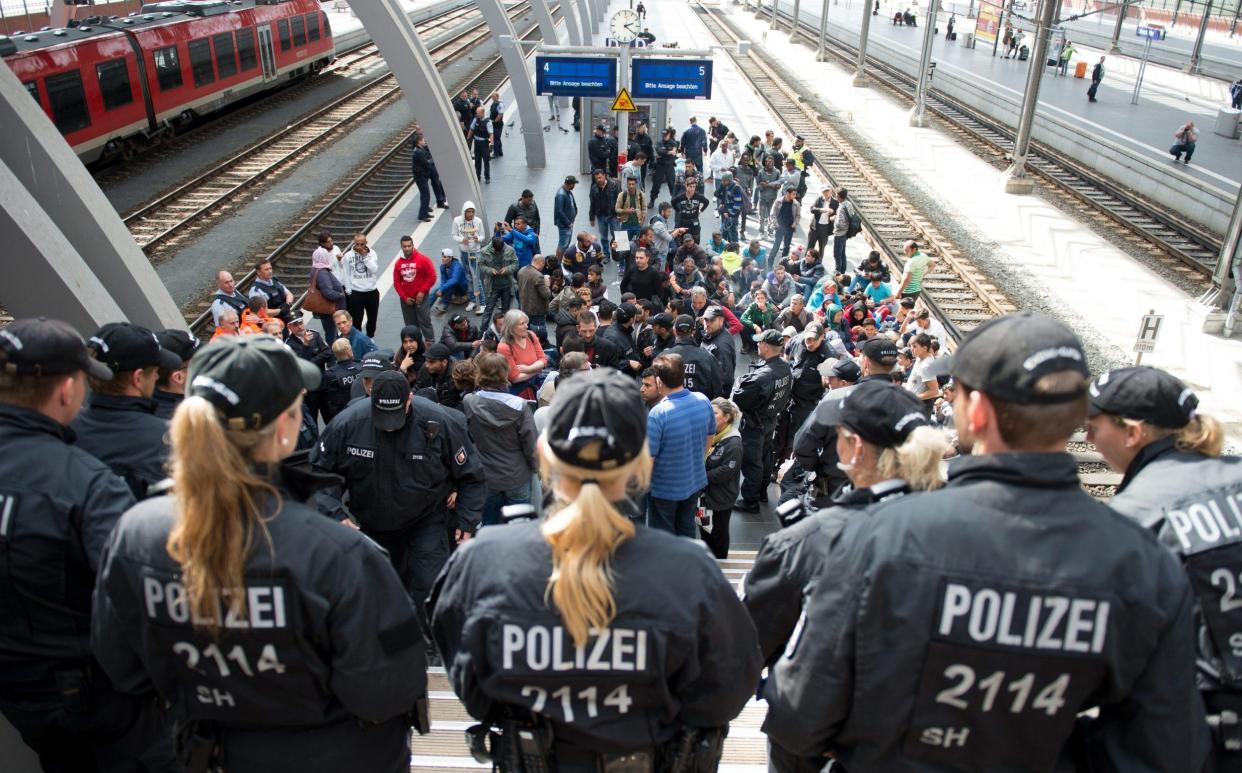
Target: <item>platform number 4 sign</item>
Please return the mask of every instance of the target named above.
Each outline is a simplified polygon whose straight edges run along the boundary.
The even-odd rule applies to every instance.
[[[1137,354],[1136,365],[1141,364],[1142,354],[1154,352],[1156,342],[1162,326],[1163,315],[1156,315],[1152,309],[1142,319],[1133,351]]]

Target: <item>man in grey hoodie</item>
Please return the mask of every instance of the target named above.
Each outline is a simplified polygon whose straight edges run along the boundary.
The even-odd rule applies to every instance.
[[[483,353],[476,358],[479,390],[464,396],[463,407],[469,430],[488,475],[486,483],[486,497],[482,517],[482,526],[498,524],[504,505],[523,504],[531,502],[531,483],[537,467],[535,451],[537,434],[531,409],[523,399],[508,392],[509,362],[505,356],[495,353]]]

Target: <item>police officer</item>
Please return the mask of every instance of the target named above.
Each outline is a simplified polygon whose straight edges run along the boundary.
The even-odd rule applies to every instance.
[[[369,770],[393,772],[408,770],[410,716],[424,731],[426,663],[413,606],[381,550],[354,531],[325,518],[304,502],[331,478],[284,465],[300,433],[302,391],[317,388],[322,374],[271,336],[225,338],[206,346],[192,361],[188,395],[173,420],[172,495],[147,501],[123,515],[102,558],[94,610],[92,645],[105,671],[122,690],[154,687],[179,722],[178,751],[192,770]]]
[[[354,382],[358,379],[362,366],[353,356],[352,347],[346,339],[338,338],[330,347],[336,362],[325,371],[322,387],[319,391],[319,407],[325,423],[330,423],[350,402]]]
[[[793,380],[791,390],[790,410],[782,414],[779,422],[775,447],[777,460],[787,459],[792,451],[794,436],[826,393],[818,367],[830,357],[830,348],[824,345],[825,330],[822,322],[812,320],[804,330],[792,339],[786,347]]]
[[[552,402],[550,422],[539,442],[540,461],[557,503],[545,521],[490,528],[455,553],[436,584],[430,603],[435,641],[449,663],[452,685],[473,718],[502,730],[499,739],[483,750],[484,728],[470,730],[480,756],[490,755],[501,771],[552,770],[569,773],[606,770],[649,771],[679,749],[702,751],[702,766],[666,769],[716,770],[724,726],[740,712],[751,694],[761,666],[754,630],[734,592],[702,545],[654,529],[638,528],[616,509],[631,483],[645,489],[652,464],[646,448],[646,417],[635,381],[611,369],[599,369],[562,381]]]
[[[696,322],[694,316],[683,314],[677,317],[672,325],[676,342],[662,350],[656,345],[656,356],[664,352],[677,353],[682,357],[684,370],[684,384],[688,390],[698,392],[704,395],[710,400],[725,394],[722,388],[724,376],[720,371],[716,359],[712,353],[700,347],[695,337]]]
[[[153,397],[160,369],[172,371],[182,367],[181,357],[163,348],[155,334],[145,328],[127,323],[109,323],[101,328],[90,338],[89,345],[95,358],[109,369],[111,376],[105,379],[89,378],[92,394],[87,405],[70,425],[77,436],[76,445],[103,461],[127,482],[137,498],[145,498],[148,488],[166,477],[164,466],[168,451],[165,439],[169,422],[156,416],[156,403]]]
[[[732,334],[726,329],[724,309],[717,305],[709,305],[704,310],[700,318],[702,327],[700,346],[716,359],[717,373],[721,378],[720,397],[731,393],[736,369],[736,347]]]
[[[156,404],[155,416],[167,421],[171,420],[173,413],[182,400],[184,396],[189,361],[201,345],[201,341],[187,330],[169,329],[156,334],[161,347],[177,355],[181,361],[181,366],[174,370],[160,367],[153,397]]]
[[[839,360],[833,365],[829,378],[831,388],[794,436],[793,450],[796,469],[807,473],[804,487],[800,487],[811,508],[828,506],[837,491],[848,481],[837,465],[836,440],[835,427],[825,420],[827,406],[831,401],[840,399],[858,384],[874,381],[892,383],[890,373],[897,363],[898,351],[894,342],[885,336],[877,336],[864,343],[861,352],[861,366],[848,359]],[[786,472],[785,480],[796,481],[798,476]],[[800,494],[792,489],[783,492],[783,501],[791,490],[795,497]]]
[[[344,477],[343,491],[349,495],[349,513],[362,531],[386,549],[407,590],[412,594],[426,632],[423,602],[450,552],[450,534],[445,524],[447,499],[456,494],[452,535],[459,544],[467,541],[479,526],[485,497],[484,473],[462,414],[412,394],[409,382],[401,372],[389,370],[378,374],[371,385],[369,399],[354,400],[325,430],[309,458],[315,469]],[[320,511],[345,521],[341,487],[331,487],[321,492]]]
[[[770,707],[764,728],[775,743],[800,756],[832,755],[848,771],[1013,770],[1119,770],[1200,771],[1206,751],[1203,710],[1193,679],[1193,596],[1176,560],[1144,530],[1083,492],[1066,441],[1087,416],[1087,361],[1077,337],[1059,321],[1019,312],[979,325],[958,348],[950,367],[958,386],[954,418],[966,454],[952,464],[945,489],[874,505],[847,523],[820,576],[834,579],[814,585],[806,602],[803,624],[761,690]]]
[[[43,318],[16,320],[0,331],[0,516],[0,710],[39,757],[42,769],[51,773],[176,770],[170,728],[165,725],[153,697],[133,697],[117,692],[92,655],[89,640],[91,601],[97,567],[110,532],[135,499],[125,482],[94,456],[73,445],[74,433],[68,426],[85,399],[87,376],[103,382],[113,377],[108,367],[92,358],[83,338],[64,322]]]
[[[1183,563],[1199,605],[1196,615],[1196,675],[1215,734],[1213,770],[1236,770],[1242,761],[1237,745],[1242,729],[1226,712],[1242,717],[1242,655],[1235,645],[1240,628],[1233,581],[1242,573],[1242,460],[1235,456],[1221,456],[1224,437],[1219,421],[1198,411],[1198,399],[1184,383],[1166,372],[1146,366],[1116,369],[1095,379],[1089,391],[1088,439],[1124,478],[1109,506],[1151,530]]]
[[[352,382],[350,393],[350,400],[354,401],[369,395],[375,378],[383,372],[395,370],[394,353],[389,349],[379,349],[364,356],[360,364],[359,377]]]
[[[740,495],[733,509],[756,513],[767,498],[766,490],[771,477],[774,460],[773,437],[779,417],[788,407],[792,384],[792,373],[789,365],[781,356],[784,343],[781,333],[775,330],[766,330],[754,337],[760,358],[739,381],[731,399],[742,410],[743,420],[740,429],[744,446]]]
[[[948,444],[943,434],[929,426],[917,396],[893,384],[871,381],[826,406],[824,418],[838,428],[837,436],[851,484],[835,496],[832,505],[764,538],[752,569],[745,579],[743,599],[756,627],[766,663],[771,667],[786,648],[801,614],[804,597],[816,580],[835,539],[848,520],[862,512],[867,506],[915,491],[931,490],[941,485],[939,465]],[[821,770],[823,757],[801,761],[774,743],[770,750],[770,768],[776,771]]]

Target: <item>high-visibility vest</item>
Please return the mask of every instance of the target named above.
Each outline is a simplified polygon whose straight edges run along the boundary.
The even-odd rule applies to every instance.
[[[795,162],[795,166],[801,171],[805,171],[805,163],[803,155],[806,147],[802,147],[791,156]]]

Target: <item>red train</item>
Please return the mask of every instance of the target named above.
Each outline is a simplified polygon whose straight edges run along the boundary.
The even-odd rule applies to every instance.
[[[68,28],[44,30],[12,37],[0,36],[0,54],[85,163],[117,155],[127,159],[136,151],[158,143],[194,119],[285,80],[316,72],[332,61],[335,52],[329,22],[317,0],[177,0],[144,5],[141,11],[126,17],[87,18]]]

